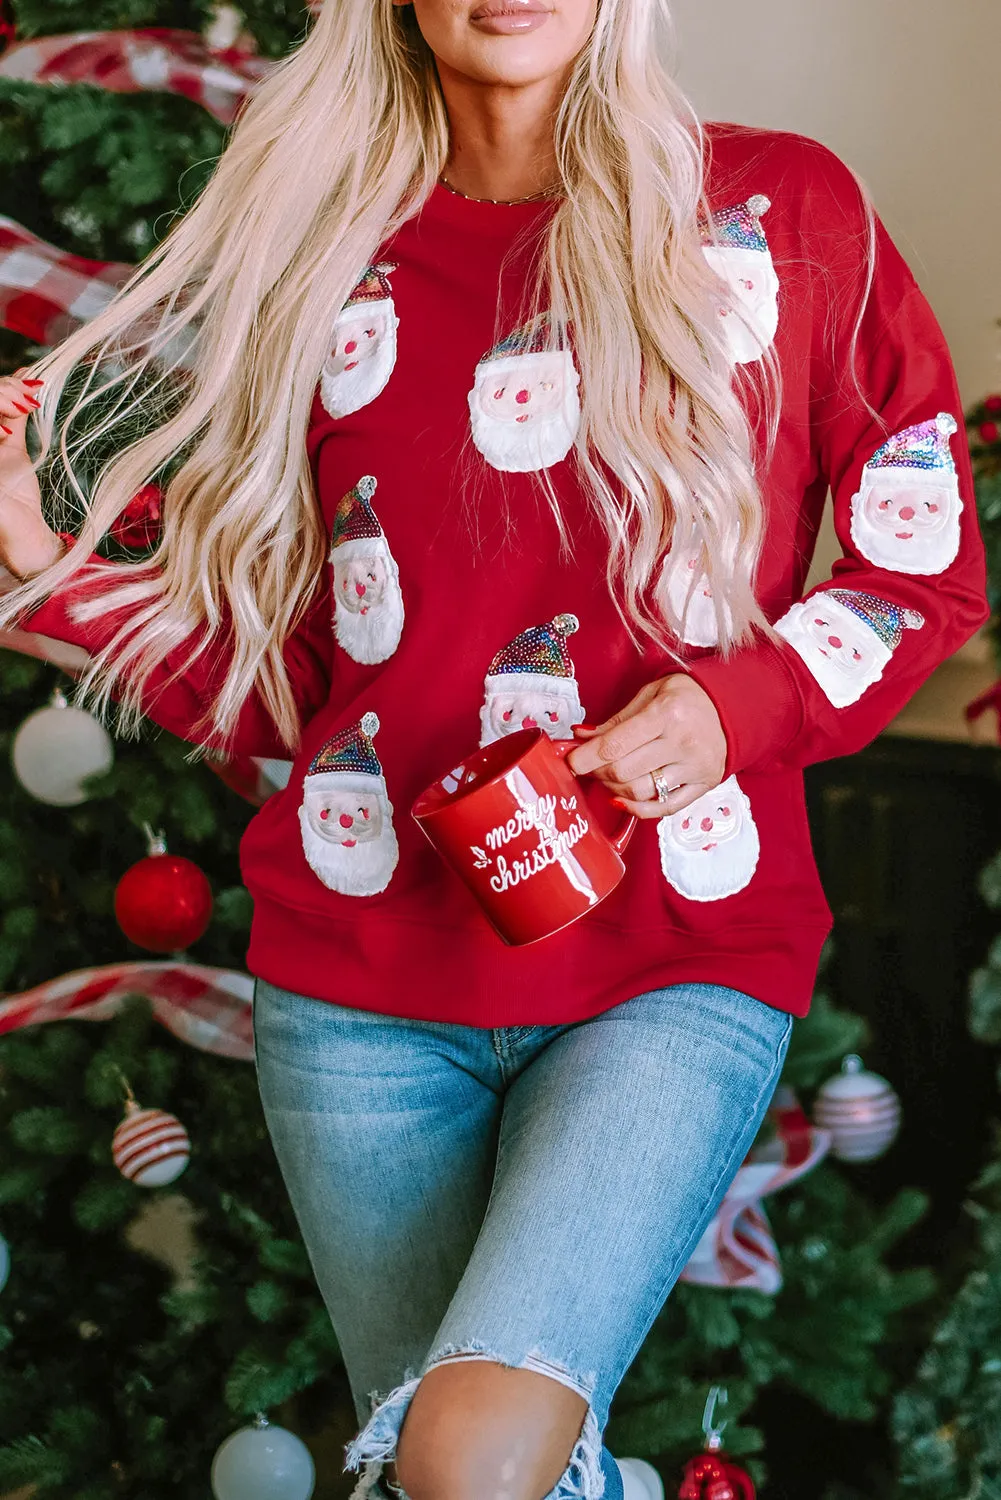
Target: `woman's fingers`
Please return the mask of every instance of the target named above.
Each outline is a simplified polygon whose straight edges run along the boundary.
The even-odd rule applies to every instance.
[[[618,796],[614,799],[616,804],[643,820],[653,820],[682,811],[701,796],[712,790],[712,785],[698,782],[691,782],[680,786],[672,792],[665,802],[647,800]]]
[[[0,424],[3,428],[0,439],[8,440],[12,437],[23,442],[23,435],[28,416],[41,405],[35,393],[40,383],[29,383],[25,378],[18,376],[0,378]]]
[[[604,788],[614,795],[640,801],[656,798],[656,786],[653,780],[653,774],[655,770],[661,775],[669,788],[673,789],[685,783],[686,779],[697,774],[696,768],[675,764],[654,765],[632,777],[617,779],[601,778]]]
[[[659,733],[655,717],[646,702],[633,713],[631,708],[623,712],[629,717],[616,716],[617,722],[609,721],[611,727],[597,729],[594,733],[585,735],[568,757],[569,764],[576,775],[595,774],[604,777],[603,773],[616,768],[629,757],[657,738]]]

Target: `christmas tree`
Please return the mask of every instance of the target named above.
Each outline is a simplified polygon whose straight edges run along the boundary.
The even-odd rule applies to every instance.
[[[975,1238],[966,1258],[966,1275],[938,1324],[914,1380],[895,1402],[894,1429],[900,1448],[901,1488],[918,1500],[959,1500],[965,1496],[1001,1494],[1001,1127],[995,1126],[994,1153],[972,1188],[967,1208],[975,1227]],[[1001,660],[1001,395],[992,395],[969,414],[968,427],[974,464],[978,508],[987,550],[992,635]],[[994,942],[982,967],[972,975],[968,1024],[974,1037],[985,1044],[1001,1045],[1001,937]],[[981,893],[991,910],[1001,911],[1001,852],[981,874]],[[974,708],[995,708],[1001,721],[1001,692],[997,687]]]
[[[0,1168],[0,1226],[10,1246],[11,1271],[0,1297],[0,1489],[32,1483],[40,1500],[152,1500],[209,1496],[209,1466],[220,1440],[260,1409],[306,1436],[321,1462],[318,1494],[346,1493],[335,1450],[354,1424],[345,1378],[269,1149],[250,1066],[188,1048],[152,1022],[140,1003],[112,1022],[58,1022],[0,1038],[0,1129],[11,1146]],[[711,1381],[728,1385],[728,1448],[750,1462],[796,1442],[784,1416],[790,1400],[861,1432],[884,1412],[899,1371],[901,1314],[929,1296],[927,1273],[890,1268],[892,1248],[922,1210],[920,1196],[906,1192],[880,1210],[869,1206],[844,1169],[825,1164],[769,1207],[786,1281],[780,1293],[679,1285],[620,1390],[608,1438],[614,1450],[653,1458],[670,1482],[699,1442],[702,1407]],[[143,826],[166,829],[171,850],[203,865],[214,892],[213,922],[185,957],[194,962],[240,968],[250,913],[237,873],[236,845],[251,810],[204,764],[191,764],[187,747],[151,730],[139,743],[118,744],[114,767],[89,783],[82,803],[59,808],[34,801],[9,771],[0,777],[0,989],[14,993],[79,968],[149,957],[126,940],[113,919],[115,883],[144,852]],[[188,74],[188,98],[151,84],[131,54],[133,94],[75,80],[56,88],[32,78],[0,76],[0,212],[58,251],[124,266],[141,258],[196,196],[225,140],[227,109]],[[15,40],[153,27],[185,30],[188,63],[201,45],[238,73],[248,57],[279,58],[304,33],[309,13],[297,0],[245,0],[241,15],[192,0],[12,0]],[[152,1194],[118,1175],[109,1148],[128,1084],[143,1104],[175,1114],[192,1136],[192,1163],[176,1184]],[[811,1019],[797,1029],[785,1081],[808,1093],[860,1042],[861,1023],[819,997]],[[63,680],[51,665],[0,651],[0,750],[5,758],[19,725]],[[69,311],[21,301],[0,332],[0,368],[22,365]],[[165,1198],[191,1231],[180,1269],[162,1264],[142,1206]],[[837,1494],[873,1496],[880,1479],[875,1472]],[[847,1484],[859,1463],[845,1458],[830,1466]],[[169,54],[173,43],[164,34],[142,45]],[[323,1460],[321,1427],[333,1445]]]

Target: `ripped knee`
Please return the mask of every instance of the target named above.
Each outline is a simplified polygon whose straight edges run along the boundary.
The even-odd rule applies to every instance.
[[[394,1460],[405,1500],[599,1500],[604,1490],[600,1434],[590,1398],[594,1380],[580,1377],[534,1353],[515,1365],[498,1360],[484,1348],[444,1349],[430,1358],[421,1376],[408,1380],[376,1405],[369,1422],[348,1448],[346,1467],[362,1472],[354,1496],[361,1500],[378,1485],[385,1466]]]

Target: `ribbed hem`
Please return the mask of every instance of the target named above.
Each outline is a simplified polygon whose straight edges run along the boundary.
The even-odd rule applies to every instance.
[[[727,741],[726,776],[755,768],[773,769],[775,760],[798,736],[803,724],[803,705],[796,683],[779,647],[768,641],[725,659],[710,656],[686,667],[687,673],[703,687],[717,709]]]
[[[617,930],[614,934],[594,916],[536,945],[509,948],[487,928],[448,929],[382,917],[379,921],[342,923],[287,907],[258,890],[247,962],[250,973],[280,988],[346,1006],[408,1018],[481,1027],[555,1025],[584,1020],[636,996],[681,983],[709,983],[736,989],[793,1016],[804,1016],[809,1008],[821,949],[830,925],[739,928],[726,933],[726,946],[707,947],[705,938],[670,929],[661,932]],[[651,961],[651,947],[661,952]]]

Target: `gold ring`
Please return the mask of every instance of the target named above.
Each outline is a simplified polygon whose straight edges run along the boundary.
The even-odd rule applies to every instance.
[[[667,801],[671,790],[662,770],[651,771],[651,775],[655,790],[656,798],[659,803],[663,803]]]

